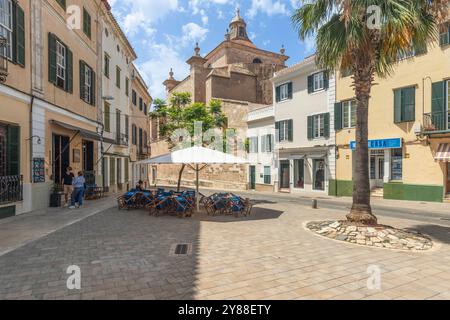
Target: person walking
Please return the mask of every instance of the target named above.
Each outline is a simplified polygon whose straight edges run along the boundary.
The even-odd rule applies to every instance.
[[[71,167],[67,167],[66,171],[61,181],[62,184],[64,189],[63,188],[65,199],[65,207],[69,206],[69,200],[71,200],[71,196],[73,192],[73,185],[72,185],[74,177],[75,177],[73,173],[72,174],[72,169]]]
[[[76,208],[76,204],[78,204],[78,208],[81,208],[83,204],[83,199],[86,181],[84,177],[83,172],[79,171],[77,177],[73,179],[73,189],[74,189],[72,194],[71,205],[68,209],[74,209]]]

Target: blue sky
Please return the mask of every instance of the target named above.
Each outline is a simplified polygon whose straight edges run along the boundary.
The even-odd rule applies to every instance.
[[[199,42],[203,55],[215,48],[224,38],[225,32],[238,6],[248,25],[248,32],[253,42],[262,49],[278,52],[283,44],[286,49],[286,53],[290,58],[287,65],[292,65],[314,52],[313,40],[303,43],[299,40],[292,26],[290,19],[294,7],[298,5],[299,0],[109,0],[114,14],[129,38],[139,57],[136,64],[150,88],[150,92],[153,98],[165,98],[164,88],[161,83],[167,78],[169,70],[173,66],[176,79],[181,80],[187,76],[189,71],[188,66],[185,62],[193,53],[195,42]]]

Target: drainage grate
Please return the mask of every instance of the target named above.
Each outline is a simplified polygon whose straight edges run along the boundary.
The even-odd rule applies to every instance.
[[[186,255],[188,254],[189,246],[188,244],[178,244],[175,249],[175,254],[178,255]]]

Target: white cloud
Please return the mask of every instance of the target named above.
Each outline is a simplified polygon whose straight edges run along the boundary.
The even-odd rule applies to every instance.
[[[270,16],[278,14],[287,15],[291,12],[287,9],[285,3],[279,0],[276,1],[272,0],[252,0],[251,6],[247,13],[250,18],[253,18],[260,12],[264,13]]]
[[[195,23],[191,22],[181,27],[183,28],[182,29],[182,41],[183,45],[187,45],[191,42],[200,42],[204,41],[209,30],[200,26]]]

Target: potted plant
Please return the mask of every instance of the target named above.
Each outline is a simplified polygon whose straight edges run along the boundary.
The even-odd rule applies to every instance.
[[[52,208],[58,207],[62,207],[62,200],[64,196],[64,192],[62,191],[61,190],[60,185],[59,185],[56,183],[54,183],[52,188],[52,192],[50,195],[50,207],[54,207]]]

